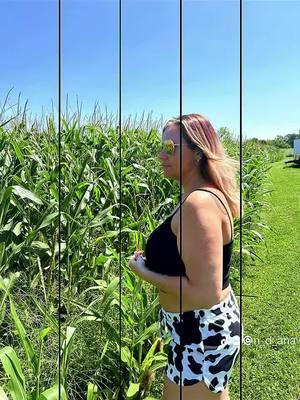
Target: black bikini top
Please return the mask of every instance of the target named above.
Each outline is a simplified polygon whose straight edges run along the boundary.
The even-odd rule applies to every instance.
[[[168,217],[168,218],[151,233],[145,247],[146,267],[153,271],[171,276],[186,276],[185,270],[185,266],[178,251],[177,244],[177,238],[171,228],[171,220],[177,209]],[[206,191],[215,195],[222,203],[229,217],[231,229],[231,241],[223,246],[223,285],[222,289],[225,289],[229,284],[229,273],[233,244],[233,229],[228,211],[222,200],[213,192],[205,189],[195,189]]]

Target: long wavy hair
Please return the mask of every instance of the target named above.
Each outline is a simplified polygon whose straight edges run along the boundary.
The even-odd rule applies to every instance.
[[[239,170],[239,162],[227,155],[225,150],[219,138],[209,120],[203,115],[193,113],[193,114],[182,115],[181,119],[182,123],[182,136],[187,143],[189,147],[202,157],[199,160],[199,172],[202,177],[222,191],[228,203],[233,218],[240,217],[240,195],[237,183],[237,179],[236,175]],[[168,126],[177,125],[180,129],[180,117],[176,117],[169,120],[163,127],[163,133]]]

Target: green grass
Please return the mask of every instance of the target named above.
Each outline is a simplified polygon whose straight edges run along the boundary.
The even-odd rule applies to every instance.
[[[300,311],[299,302],[300,268],[300,168],[285,166],[284,161],[274,163],[269,173],[270,177],[270,189],[274,190],[270,196],[270,207],[262,213],[270,230],[265,231],[265,240],[257,251],[263,262],[255,261],[255,263],[244,265],[243,295],[253,295],[257,297],[243,297],[242,308],[242,318],[244,326],[244,342],[246,336],[251,336],[253,342],[249,345],[243,344],[242,355],[242,372],[243,400],[298,400],[300,396],[300,338],[299,331]]]

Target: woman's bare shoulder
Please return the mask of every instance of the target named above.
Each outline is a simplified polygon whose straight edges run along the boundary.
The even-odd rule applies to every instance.
[[[226,208],[230,213],[231,214],[229,206],[226,197],[222,191],[218,188],[214,187],[208,187],[206,188],[202,188],[206,190],[205,191],[199,190],[196,191],[199,193],[205,193],[202,198],[205,199],[212,199],[214,200],[214,204],[218,207],[218,209],[222,211],[223,215],[225,213],[226,215],[226,210],[224,209],[224,205]],[[211,192],[214,193],[213,195],[207,192]],[[208,204],[210,203],[205,203]]]

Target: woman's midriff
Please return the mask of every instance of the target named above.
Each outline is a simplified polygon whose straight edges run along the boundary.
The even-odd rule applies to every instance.
[[[182,295],[182,312],[197,309],[208,309],[221,302],[226,298],[230,291],[230,285],[222,291],[221,299],[213,295],[196,304],[196,303],[193,304],[186,301]],[[172,312],[180,312],[180,296],[175,296],[159,290],[159,302],[161,306],[167,311]]]

